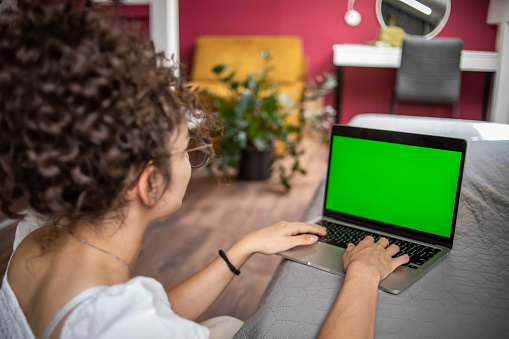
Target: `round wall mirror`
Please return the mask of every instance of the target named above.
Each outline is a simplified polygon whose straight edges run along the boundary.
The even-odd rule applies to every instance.
[[[430,39],[437,35],[444,27],[449,17],[451,5],[451,0],[377,0],[376,5],[376,13],[380,26],[384,28],[388,26],[397,26],[402,28],[407,34],[421,36]]]

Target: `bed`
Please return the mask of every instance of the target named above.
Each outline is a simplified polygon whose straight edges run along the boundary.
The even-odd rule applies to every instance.
[[[454,245],[450,255],[401,294],[394,295],[379,290],[374,338],[509,338],[509,125],[486,122],[424,117],[417,117],[374,114],[363,114],[355,117],[349,124],[356,126],[465,138],[468,145]],[[254,315],[247,321],[234,338],[315,338],[331,308],[344,280],[342,277],[284,259],[277,269],[262,298]],[[324,176],[302,219],[308,220],[321,214],[324,191]]]

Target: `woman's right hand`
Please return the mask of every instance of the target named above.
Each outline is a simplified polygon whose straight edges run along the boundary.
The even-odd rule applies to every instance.
[[[341,289],[336,301],[319,334],[319,338],[374,338],[374,333],[378,287],[380,282],[399,266],[408,262],[410,258],[407,254],[394,258],[392,257],[399,252],[399,247],[395,245],[389,245],[388,239],[382,237],[376,243],[373,237],[368,236],[356,245],[349,244],[343,257],[343,262],[346,275]]]
[[[375,277],[380,282],[399,266],[409,262],[410,258],[407,254],[394,258],[392,257],[399,252],[399,248],[396,244],[389,245],[389,240],[383,237],[376,242],[373,237],[368,236],[356,245],[349,244],[343,257],[344,269],[347,274],[367,274],[371,277]]]

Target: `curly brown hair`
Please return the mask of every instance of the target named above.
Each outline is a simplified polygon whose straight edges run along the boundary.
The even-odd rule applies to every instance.
[[[4,12],[0,18],[0,199],[2,211],[10,217],[21,218],[11,206],[20,199],[28,202],[29,206],[52,222],[81,219],[98,220],[110,211],[125,206],[124,194],[129,187],[134,184],[148,162],[152,161],[167,186],[170,179],[169,155],[169,143],[189,114],[198,115],[194,92],[184,86],[183,80],[176,76],[176,67],[165,67],[164,54],[156,53],[151,42],[119,24],[116,18],[91,1],[68,1],[65,5],[43,8],[25,1],[26,6],[18,12]]]

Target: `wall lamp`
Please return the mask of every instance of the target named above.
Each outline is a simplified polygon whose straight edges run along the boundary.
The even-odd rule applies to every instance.
[[[361,21],[361,16],[359,12],[353,9],[354,4],[356,0],[349,0],[348,3],[348,10],[345,14],[344,18],[346,23],[351,26],[357,26]]]

